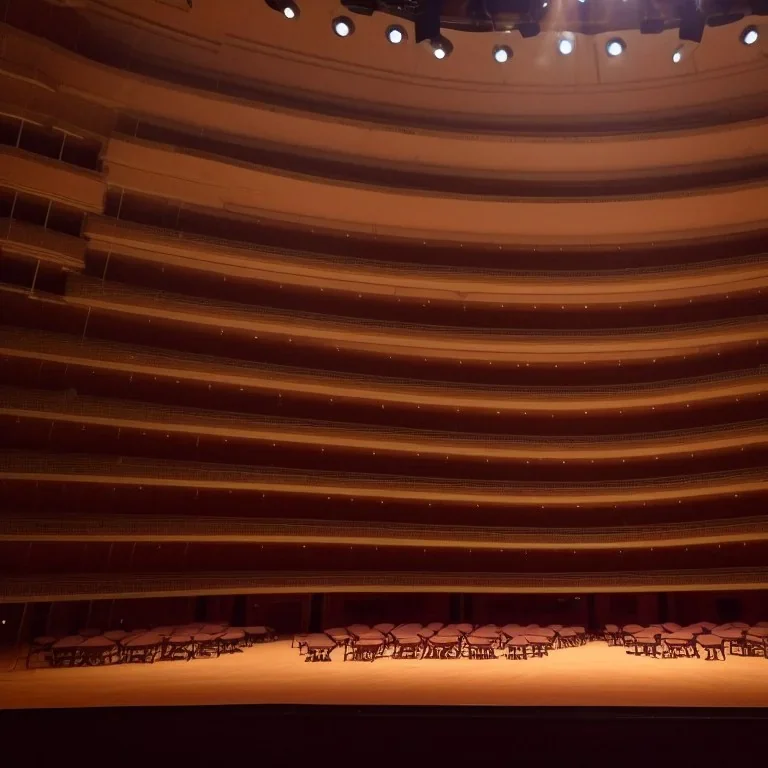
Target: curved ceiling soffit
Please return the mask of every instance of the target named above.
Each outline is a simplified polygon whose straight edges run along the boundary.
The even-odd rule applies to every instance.
[[[669,457],[752,448],[768,445],[768,422],[760,421],[706,428],[652,433],[605,436],[541,438],[426,431],[250,416],[242,414],[160,406],[86,397],[73,398],[50,393],[1,389],[0,415],[31,421],[45,421],[164,433],[189,434],[238,440],[343,449],[375,450],[384,453],[501,460],[589,461]]]
[[[83,231],[93,248],[132,260],[213,273],[229,277],[302,287],[392,298],[405,297],[463,303],[520,305],[534,307],[541,305],[598,305],[618,307],[640,303],[722,297],[746,291],[760,291],[768,287],[768,263],[762,255],[733,262],[709,262],[677,268],[562,273],[485,271],[481,274],[453,269],[436,270],[428,265],[385,264],[349,259],[335,259],[274,249],[249,247],[212,238],[196,237],[122,222],[104,217],[89,217]]]
[[[225,97],[158,81],[96,64],[9,29],[8,58],[24,63],[31,71],[44,72],[59,91],[92,101],[94,113],[86,122],[104,124],[103,106],[176,126],[254,141],[264,149],[284,148],[296,153],[411,172],[470,174],[496,180],[549,182],[555,180],[651,179],[705,169],[724,171],[763,160],[768,153],[768,134],[763,120],[683,130],[608,136],[558,136],[460,133],[445,130],[445,122],[436,130],[405,130],[383,124],[329,118],[315,113],[282,110],[260,103]]]
[[[236,387],[257,391],[346,399],[378,405],[385,403],[417,407],[524,413],[622,412],[626,409],[679,408],[747,397],[760,397],[765,390],[768,373],[766,367],[726,374],[645,384],[563,388],[543,387],[482,387],[313,371],[260,364],[250,364],[207,356],[166,352],[128,345],[94,341],[83,342],[67,336],[0,328],[0,354],[10,359],[54,363],[87,370],[98,370],[131,375],[161,377],[174,381]]]
[[[576,484],[560,483],[484,483],[476,481],[418,480],[408,477],[354,473],[311,472],[164,460],[149,461],[124,457],[116,461],[97,456],[31,454],[20,452],[0,452],[0,478],[9,481],[182,488],[289,494],[294,495],[445,503],[501,505],[507,507],[538,505],[553,506],[603,505],[674,502],[762,493],[768,490],[768,470],[745,470],[643,480],[608,481]]]
[[[518,332],[511,328],[501,332],[398,323],[357,322],[342,318],[256,309],[250,306],[187,298],[177,295],[102,284],[94,281],[69,280],[64,302],[127,317],[159,319],[180,325],[226,329],[322,346],[374,354],[437,359],[512,362],[558,362],[580,364],[589,361],[642,360],[711,354],[717,350],[756,345],[768,338],[768,315],[724,321],[640,329],[593,332]]]
[[[621,32],[627,44],[627,54],[613,59],[605,55],[605,44],[611,35],[579,36],[572,56],[559,56],[556,47],[559,31],[545,30],[537,37],[523,41],[517,33],[504,35],[450,32],[455,52],[442,62],[418,45],[391,46],[384,36],[393,19],[382,14],[358,19],[356,34],[342,40],[334,35],[329,24],[340,8],[336,0],[315,0],[303,3],[300,19],[290,23],[263,4],[242,0],[221,0],[214,4],[198,3],[189,14],[161,3],[130,0],[102,0],[88,5],[88,16],[95,28],[124,40],[127,34],[135,50],[201,70],[226,74],[269,90],[274,98],[301,99],[319,109],[349,109],[350,104],[404,123],[410,118],[443,121],[451,118],[502,125],[517,121],[557,124],[565,115],[575,126],[580,122],[600,124],[675,117],[729,121],[729,111],[759,99],[761,109],[768,107],[766,88],[768,64],[756,46],[746,47],[739,42],[740,25],[708,28],[702,45],[690,47],[679,64],[672,63],[672,52],[680,45],[676,29],[657,35],[641,35],[635,29]],[[498,66],[491,56],[494,43],[512,45],[515,55],[507,66]]]

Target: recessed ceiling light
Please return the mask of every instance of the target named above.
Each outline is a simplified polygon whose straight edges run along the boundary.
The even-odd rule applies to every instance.
[[[404,28],[398,25],[393,25],[387,28],[386,34],[387,40],[391,43],[396,45],[405,42],[407,39],[407,34]]]
[[[747,26],[742,32],[740,38],[741,42],[747,45],[752,45],[758,41],[759,37],[759,33],[757,27],[753,26]]]
[[[350,18],[343,16],[335,18],[332,23],[332,27],[335,34],[340,37],[348,37],[354,33],[355,29],[354,24]]]
[[[606,45],[606,51],[609,56],[614,57],[620,56],[626,50],[626,43],[620,38],[612,38]]]
[[[265,0],[266,3],[271,9],[280,13],[287,19],[292,20],[298,19],[300,12],[299,6],[292,0]]]
[[[513,52],[511,48],[505,45],[496,45],[493,50],[493,56],[494,60],[498,63],[505,63],[509,61],[513,56]]]
[[[672,59],[673,63],[680,63],[683,58],[683,52],[682,48],[677,48],[672,55]]]
[[[442,36],[434,39],[430,42],[432,48],[433,54],[439,61],[449,57],[453,50],[453,44],[446,38]]]
[[[575,38],[573,34],[569,32],[564,32],[558,40],[558,50],[561,55],[569,55],[575,50]]]

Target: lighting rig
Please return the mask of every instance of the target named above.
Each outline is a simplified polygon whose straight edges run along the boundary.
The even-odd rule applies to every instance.
[[[768,15],[768,0],[605,0],[339,0],[347,15],[336,16],[331,23],[332,30],[340,38],[350,37],[355,31],[354,16],[370,16],[379,13],[413,24],[413,38],[416,43],[427,42],[435,58],[441,60],[450,56],[454,46],[442,31],[506,33],[516,31],[524,38],[536,37],[544,29],[558,29],[557,49],[560,54],[568,56],[575,50],[577,35],[613,34],[604,48],[610,58],[620,57],[627,49],[626,41],[617,33],[628,30],[637,30],[642,34],[660,34],[666,30],[678,29],[680,41],[701,42],[706,28],[738,23],[746,17]],[[289,20],[298,20],[301,12],[299,4],[293,0],[265,0],[266,4]],[[393,46],[408,42],[409,35],[404,24],[394,23],[386,29],[386,38]],[[755,45],[760,39],[760,28],[752,23],[741,30],[739,39],[745,45]],[[492,60],[501,64],[511,61],[513,54],[511,46],[499,44],[492,47]],[[683,57],[683,46],[671,52],[672,62],[679,63]]]

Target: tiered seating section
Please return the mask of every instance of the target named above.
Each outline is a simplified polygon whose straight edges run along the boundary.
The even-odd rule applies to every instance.
[[[241,652],[242,648],[258,643],[276,640],[277,636],[272,628],[261,626],[236,628],[224,623],[207,624],[203,623],[194,623],[181,626],[163,626],[151,628],[137,628],[129,632],[121,629],[103,632],[99,629],[91,628],[81,629],[78,634],[60,637],[44,636],[35,638],[30,645],[27,660],[27,667],[49,664],[54,667],[95,666],[122,663],[154,663],[157,659],[163,661],[218,657],[223,654]]]
[[[292,643],[307,662],[330,661],[332,652],[338,648],[343,654],[343,661],[372,661],[387,656],[394,659],[494,659],[500,657],[517,660],[548,656],[551,650],[581,646],[592,640],[604,640],[611,646],[625,646],[627,654],[652,656],[658,658],[700,657],[699,648],[705,649],[707,660],[725,659],[726,648],[731,655],[768,657],[768,622],[760,622],[753,626],[739,622],[716,625],[707,621],[684,627],[675,623],[655,624],[645,627],[635,623],[626,626],[608,625],[600,632],[592,632],[583,627],[554,624],[542,627],[537,624],[520,625],[516,623],[475,625],[467,623],[449,624],[434,622],[425,625],[418,623],[399,624],[382,623],[372,626],[357,624],[327,629],[323,632],[295,635]]]

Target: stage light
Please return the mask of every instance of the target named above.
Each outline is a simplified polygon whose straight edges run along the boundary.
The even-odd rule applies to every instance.
[[[291,0],[265,0],[266,4],[272,9],[282,14],[287,20],[296,20],[300,15],[300,9],[298,5]]]
[[[448,39],[443,36],[441,36],[430,41],[430,44],[432,48],[433,54],[439,61],[449,57],[453,50],[453,45]]]
[[[706,23],[706,18],[696,5],[695,0],[691,0],[683,8],[681,12],[679,32],[679,36],[680,40],[685,40],[697,43],[701,43]]]
[[[493,56],[494,60],[498,63],[505,63],[509,61],[513,56],[513,52],[511,48],[507,46],[503,45],[496,45],[493,50]]]
[[[405,42],[407,39],[407,34],[404,28],[398,25],[393,25],[387,28],[386,34],[387,40],[391,43],[396,45]]]
[[[683,57],[683,52],[682,47],[675,49],[672,55],[672,60],[674,64],[680,63]]]
[[[354,33],[355,29],[354,24],[350,18],[342,16],[335,18],[332,22],[332,27],[335,34],[341,38],[348,37]]]
[[[758,41],[759,37],[759,32],[755,26],[747,26],[742,32],[740,38],[741,42],[746,45],[752,45]]]
[[[575,50],[575,38],[573,34],[569,32],[564,32],[560,37],[558,41],[558,50],[561,55],[569,55]]]
[[[622,39],[618,38],[612,38],[606,45],[606,51],[609,56],[614,57],[620,56],[624,52],[626,48],[626,43]]]

